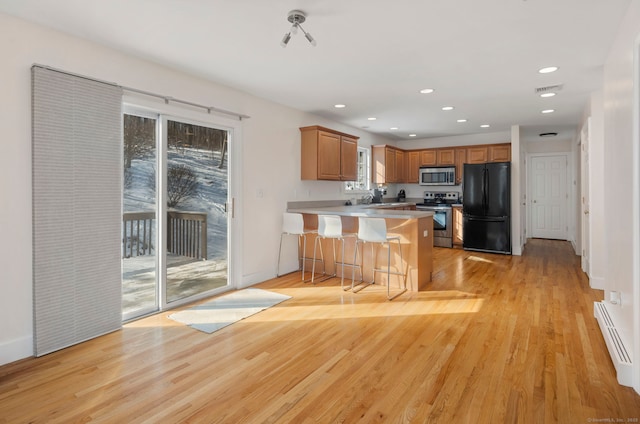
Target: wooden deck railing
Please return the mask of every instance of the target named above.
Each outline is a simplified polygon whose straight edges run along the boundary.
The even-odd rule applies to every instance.
[[[168,212],[167,229],[167,248],[169,253],[199,259],[207,259],[207,214],[195,212]]]
[[[167,251],[172,254],[199,259],[207,259],[207,214],[196,212],[183,212],[169,211],[167,219]],[[155,212],[124,212],[123,217],[123,258],[155,254],[154,238],[155,218]]]

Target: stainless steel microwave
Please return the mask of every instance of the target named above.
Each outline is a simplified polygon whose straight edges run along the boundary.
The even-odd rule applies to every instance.
[[[419,174],[419,185],[455,185],[455,167],[451,166],[446,166],[442,167],[420,167]]]

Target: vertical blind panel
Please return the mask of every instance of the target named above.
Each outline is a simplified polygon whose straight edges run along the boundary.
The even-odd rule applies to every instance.
[[[33,158],[33,234],[34,352],[39,356],[121,328],[121,238],[122,113],[121,108],[122,92],[119,87],[65,74],[54,70],[34,66],[32,70]]]

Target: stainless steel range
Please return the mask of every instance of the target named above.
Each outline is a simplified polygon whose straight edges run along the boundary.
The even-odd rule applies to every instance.
[[[421,210],[425,210],[434,212],[433,220],[434,228],[434,246],[451,248],[453,246],[452,239],[453,234],[452,227],[452,210],[451,205],[459,202],[459,194],[456,192],[424,192],[424,198],[423,203],[416,204],[416,209]]]

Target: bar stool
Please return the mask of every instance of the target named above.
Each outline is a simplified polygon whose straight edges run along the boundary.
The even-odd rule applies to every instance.
[[[356,238],[356,233],[351,233],[343,234],[341,217],[336,215],[318,215],[318,235],[314,243],[314,251],[311,282],[314,283],[315,273],[315,268],[317,248],[318,244],[320,245],[320,253],[323,264],[323,281],[337,276],[338,265],[342,266],[341,285],[342,289],[346,291],[344,287],[344,266],[350,266],[354,267],[361,267],[358,265],[345,263],[344,258],[344,246],[345,238]],[[323,250],[321,241],[324,239],[332,239],[334,267],[334,274],[326,276],[326,263],[324,257]],[[336,252],[335,241],[337,240],[341,242],[342,261],[336,262]]]
[[[401,245],[399,236],[388,237],[385,218],[372,218],[358,217],[358,223],[359,225],[354,253],[354,263],[357,263],[358,246],[361,242],[363,245],[361,264],[361,270],[364,266],[364,244],[371,243],[372,258],[373,262],[372,266],[373,278],[372,282],[364,282],[368,285],[375,284],[375,272],[387,272],[387,296],[388,300],[392,300],[406,291],[406,273],[402,272],[391,272],[391,241],[397,241],[400,258],[400,264],[404,267]],[[375,258],[374,245],[383,245],[387,245],[388,255],[387,270],[375,268]],[[393,296],[391,296],[390,289],[390,274],[403,276],[403,287],[401,291]],[[362,290],[366,285],[355,291],[355,268],[352,273],[352,291],[356,292]],[[363,276],[360,283],[365,281]]]
[[[303,242],[302,256],[299,256],[299,261],[301,261],[301,278],[304,283],[305,261],[313,259],[313,258],[306,257],[306,236],[309,234],[315,234],[316,230],[308,230],[304,228],[304,224],[303,215],[299,213],[294,213],[284,212],[283,217],[282,230],[280,244],[278,255],[277,277],[281,277],[280,270],[280,266],[282,246],[285,235],[294,235],[298,236],[298,256],[300,253],[300,240],[304,241]]]

